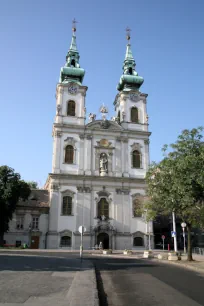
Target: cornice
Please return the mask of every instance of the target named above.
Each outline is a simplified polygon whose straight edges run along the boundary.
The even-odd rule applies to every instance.
[[[107,176],[103,177],[102,176],[88,175],[76,174],[58,173],[49,173],[49,177],[52,179],[73,179],[76,183],[76,180],[89,180],[95,182],[115,182],[132,183],[130,182],[137,183],[141,183],[145,185],[146,185],[145,180],[144,178],[126,177]]]

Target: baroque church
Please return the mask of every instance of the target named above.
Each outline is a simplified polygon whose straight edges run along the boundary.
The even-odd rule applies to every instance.
[[[44,190],[33,190],[28,201],[19,203],[10,225],[10,231],[4,235],[5,243],[20,245],[25,242],[32,248],[42,248],[55,249],[60,248],[79,249],[81,242],[79,227],[83,225],[86,229],[83,237],[84,249],[92,249],[102,241],[103,247],[117,250],[154,247],[152,222],[146,222],[145,214],[140,213],[140,208],[145,197],[145,177],[149,164],[149,139],[147,107],[147,94],[141,92],[140,88],[144,80],[136,71],[136,63],[132,53],[130,41],[130,31],[127,29],[127,43],[122,75],[117,86],[117,94],[113,103],[115,114],[109,121],[107,117],[107,108],[104,104],[100,108],[101,116],[99,120],[93,112],[88,115],[88,124],[86,120],[86,93],[88,88],[83,82],[85,71],[80,65],[79,61],[80,57],[76,42],[76,23],[73,22],[71,44],[67,54],[65,66],[61,68],[59,81],[56,88],[56,114],[53,126],[53,146],[52,171],[49,175]]]
[[[141,204],[141,200],[145,195],[145,176],[149,163],[149,137],[151,133],[148,131],[147,94],[141,92],[140,88],[144,80],[136,71],[136,64],[132,52],[130,42],[130,30],[127,31],[127,44],[125,58],[123,64],[123,73],[117,86],[118,92],[113,103],[113,107],[115,111],[115,116],[108,120],[107,115],[108,110],[103,104],[100,109],[101,119],[96,118],[95,114],[89,114],[89,122],[86,124],[86,94],[88,87],[82,82],[86,71],[80,67],[79,58],[79,53],[76,42],[76,27],[73,23],[71,44],[67,54],[65,66],[61,68],[59,82],[56,89],[56,114],[53,126],[53,153],[52,170],[45,185],[50,194],[49,229],[47,239],[47,248],[69,247],[73,249],[80,249],[80,239],[79,226],[83,225],[86,229],[84,236],[84,249],[90,249],[102,242],[104,248],[121,249],[131,249],[139,247],[146,247],[149,242],[153,247],[152,222],[147,223],[144,215],[140,214],[138,208]],[[150,236],[152,241],[147,242]]]

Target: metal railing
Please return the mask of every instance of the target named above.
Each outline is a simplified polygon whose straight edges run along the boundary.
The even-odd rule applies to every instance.
[[[204,248],[196,247],[194,248],[193,248],[192,252],[195,254],[203,255],[204,257]]]

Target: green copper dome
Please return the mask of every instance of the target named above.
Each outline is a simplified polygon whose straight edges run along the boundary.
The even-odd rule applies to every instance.
[[[117,90],[120,91],[128,91],[134,89],[139,90],[140,86],[143,84],[144,80],[141,76],[139,76],[135,69],[136,65],[132,52],[130,43],[127,44],[127,45],[125,58],[123,66],[123,73],[117,86]]]
[[[82,84],[85,73],[85,70],[81,68],[80,69],[79,61],[79,57],[80,59],[79,53],[77,49],[76,41],[76,37],[75,33],[76,29],[74,27],[73,31],[71,43],[69,50],[66,56],[66,62],[65,66],[61,68],[60,72],[60,76],[59,83],[63,83],[74,82],[78,83],[80,85]]]

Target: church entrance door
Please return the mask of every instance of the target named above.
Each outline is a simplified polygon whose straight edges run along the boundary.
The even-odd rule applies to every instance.
[[[109,249],[109,235],[106,233],[100,233],[101,234],[98,234],[97,238],[97,242],[98,246],[100,243],[101,241],[103,245],[103,249]]]

